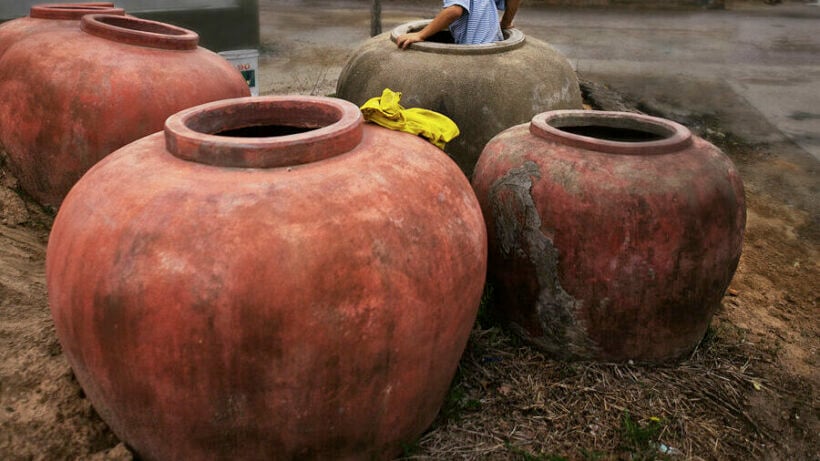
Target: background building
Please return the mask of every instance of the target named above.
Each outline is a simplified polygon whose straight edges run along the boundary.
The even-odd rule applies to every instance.
[[[259,7],[258,0],[113,0],[118,7],[122,7],[130,14],[140,17],[170,23],[196,31],[200,36],[200,45],[215,51],[259,48]],[[0,21],[8,20],[27,15],[31,6],[44,3],[71,2],[62,0],[0,0]]]

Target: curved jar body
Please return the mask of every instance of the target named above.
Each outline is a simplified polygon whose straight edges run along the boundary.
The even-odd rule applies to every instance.
[[[76,4],[45,4],[33,6],[30,10],[29,16],[8,21],[0,25],[0,58],[7,49],[16,42],[33,34],[66,28],[76,28],[79,20],[86,14],[103,14],[124,15],[124,10],[120,8],[115,8],[113,3],[101,2],[88,2]]]
[[[125,16],[85,15],[79,28],[67,28],[31,35],[9,48],[0,60],[0,147],[6,151],[12,173],[16,175],[22,188],[42,204],[58,206],[73,184],[97,161],[125,144],[160,130],[166,118],[177,111],[210,101],[250,95],[245,79],[227,61],[216,54],[197,46],[198,36],[193,32],[166,24]]]
[[[459,45],[432,41],[415,43],[407,50],[398,49],[394,40],[403,33],[423,28],[430,21],[418,21],[400,26],[393,31],[370,39],[355,51],[342,71],[337,84],[337,96],[361,105],[370,98],[381,94],[384,87],[403,93],[402,106],[419,107],[440,112],[454,120],[462,133],[447,145],[446,151],[469,177],[483,148],[491,138],[505,129],[528,121],[537,113],[557,109],[580,109],[582,105],[581,93],[575,73],[564,56],[544,42],[525,36],[517,29],[505,31],[505,41],[482,45]]]
[[[691,351],[701,340],[738,264],[745,224],[745,202],[742,181],[730,160],[718,148],[691,134],[687,128],[670,121],[628,113],[579,111],[555,111],[536,116],[530,124],[517,126],[500,134],[488,144],[478,163],[473,183],[487,222],[490,245],[490,276],[500,313],[523,338],[560,359],[579,359],[664,361]]]
[[[47,253],[47,278],[50,304],[59,339],[82,387],[105,422],[144,459],[384,459],[395,456],[432,422],[445,396],[472,327],[482,292],[486,267],[486,236],[479,206],[470,185],[447,155],[418,137],[364,124],[357,107],[339,99],[298,97],[268,97],[218,101],[171,116],[164,131],[123,147],[90,170],[69,193],[55,220]]]

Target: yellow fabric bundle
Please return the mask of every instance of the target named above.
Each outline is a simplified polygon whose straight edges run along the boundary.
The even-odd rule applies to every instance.
[[[387,128],[422,136],[441,149],[445,147],[446,143],[458,136],[460,132],[458,126],[449,118],[442,114],[430,110],[419,108],[406,109],[400,105],[401,93],[392,91],[388,88],[383,90],[381,97],[374,97],[363,104],[360,108],[366,120]]]

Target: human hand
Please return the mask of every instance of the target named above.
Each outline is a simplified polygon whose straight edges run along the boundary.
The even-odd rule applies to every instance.
[[[500,23],[500,28],[503,30],[511,29],[515,26],[512,20],[502,20]]]
[[[410,44],[422,41],[424,41],[424,39],[419,32],[414,33],[410,33],[401,35],[397,38],[396,42],[398,47],[402,49],[406,49]]]

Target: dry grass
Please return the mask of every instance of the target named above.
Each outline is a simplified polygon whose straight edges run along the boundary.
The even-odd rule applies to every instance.
[[[786,391],[764,376],[771,376],[775,354],[753,346],[744,340],[744,332],[732,323],[721,310],[703,340],[686,360],[661,366],[627,363],[558,362],[529,347],[483,314],[476,325],[445,405],[433,426],[413,447],[409,447],[404,459],[524,460],[699,459],[758,459],[769,453],[776,436],[749,414],[748,395],[764,392],[766,400],[776,400]],[[607,87],[587,81],[581,81],[585,99],[594,108],[608,110],[636,110]]]
[[[407,451],[405,459],[501,459],[518,460],[603,459],[746,459],[760,457],[771,437],[744,409],[747,392],[772,392],[771,383],[754,373],[754,363],[764,359],[743,348],[730,328],[713,328],[691,356],[680,363],[661,367],[637,364],[569,363],[554,361],[527,346],[497,326],[483,328],[477,323],[444,407],[432,429]]]

